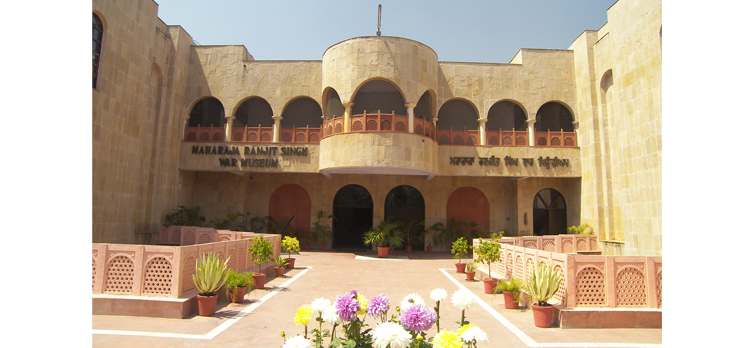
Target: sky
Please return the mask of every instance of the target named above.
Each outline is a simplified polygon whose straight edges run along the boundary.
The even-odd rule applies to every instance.
[[[381,36],[398,36],[418,41],[434,49],[441,61],[508,63],[521,48],[566,49],[584,30],[597,30],[607,22],[606,11],[616,0],[458,1],[390,1],[386,0],[364,1],[288,1],[240,1],[156,0],[159,6],[158,15],[167,25],[180,25],[201,45],[244,45],[256,60],[321,60],[326,49],[336,43],[354,37],[376,35],[378,4],[382,4]]]

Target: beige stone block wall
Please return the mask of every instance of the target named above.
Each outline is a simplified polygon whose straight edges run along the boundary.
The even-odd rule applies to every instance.
[[[449,176],[515,177],[579,177],[582,169],[579,148],[504,147],[492,146],[463,146],[441,145],[438,148],[438,175]],[[541,157],[550,159],[569,160],[569,166],[541,166],[538,161]],[[459,165],[450,163],[452,157],[474,158],[473,165]],[[480,165],[480,158],[489,158],[495,156],[499,161],[500,165]],[[518,160],[518,165],[506,165],[505,157],[510,157]],[[525,166],[523,158],[533,159],[534,166]]]
[[[379,77],[384,78],[394,83],[403,94],[406,103],[416,103],[427,90],[436,90],[438,82],[438,58],[436,53],[429,47],[417,41],[396,37],[375,36],[352,38],[333,45],[327,49],[323,55],[322,68],[322,90],[328,87],[334,88],[343,102],[353,101],[354,94],[361,85],[371,79]]]
[[[411,134],[382,132],[380,133],[357,133],[335,135],[323,139],[320,143],[319,170],[327,172],[335,172],[346,170],[350,167],[365,167],[372,171],[389,170],[403,170],[423,172],[428,174],[437,172],[438,144],[428,138]]]
[[[92,89],[92,135],[93,185],[92,190],[93,242],[131,243],[135,241],[134,232],[158,229],[162,209],[174,203],[178,186],[177,156],[179,139],[175,137],[181,120],[175,112],[175,106],[182,103],[184,93],[177,93],[172,87],[182,82],[185,68],[180,57],[190,40],[189,36],[170,29],[157,18],[157,4],[150,0],[132,1],[93,1],[93,11],[103,20],[104,32],[97,87]]]
[[[280,173],[288,172],[309,173],[317,173],[320,154],[320,145],[306,144],[271,143],[260,144],[246,143],[198,143],[186,142],[181,144],[180,163],[180,169],[188,171],[204,171],[231,172],[241,173],[246,172],[257,172]],[[198,154],[192,153],[194,147],[204,147],[228,149],[233,152],[233,148],[238,149],[239,155],[227,154],[222,155],[212,154]],[[246,159],[269,160],[278,160],[277,166],[273,167],[251,166],[243,166],[241,161]],[[287,155],[283,154],[282,148],[295,148],[306,149],[307,156]],[[260,155],[256,154],[259,148],[276,148],[275,154]],[[220,158],[236,160],[235,166],[221,166]],[[254,149],[255,154],[245,154],[245,148]]]

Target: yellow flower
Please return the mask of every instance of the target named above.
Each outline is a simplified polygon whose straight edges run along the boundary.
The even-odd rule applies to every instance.
[[[461,336],[464,332],[470,328],[475,327],[477,326],[473,324],[465,324],[458,330],[458,334],[461,338]]]
[[[368,300],[361,294],[357,294],[357,299],[359,303],[360,309],[356,314],[359,315],[363,315],[367,313],[368,305]]]
[[[295,324],[298,325],[308,325],[311,318],[312,312],[313,314],[313,309],[308,305],[302,305],[297,311],[295,318]]]
[[[460,336],[454,332],[450,332],[443,330],[435,336],[433,342],[433,348],[462,348],[463,346]]]

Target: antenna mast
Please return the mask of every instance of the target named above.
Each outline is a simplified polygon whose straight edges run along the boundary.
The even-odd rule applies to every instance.
[[[377,36],[381,36],[381,30],[380,32],[381,22],[381,12],[382,6],[383,5],[379,4],[378,9],[378,15],[377,32]]]

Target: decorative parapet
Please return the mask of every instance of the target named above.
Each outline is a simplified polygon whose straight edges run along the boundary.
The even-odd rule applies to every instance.
[[[501,261],[491,265],[493,276],[502,279],[516,278],[526,282],[530,276],[529,268],[551,261],[553,268],[561,271],[562,277],[558,292],[550,302],[554,304],[559,303],[568,308],[582,307],[613,308],[662,308],[662,257],[654,256],[601,256],[570,254],[558,251],[546,251],[552,241],[554,248],[564,250],[564,245],[589,250],[598,245],[595,236],[567,235],[552,236],[507,238],[500,239],[501,247]],[[475,247],[480,243],[480,239],[474,239]]]
[[[274,246],[274,258],[280,257],[281,236],[276,234],[259,234],[248,232],[218,231],[211,228],[204,228],[180,226],[171,226],[161,230],[161,241],[165,238],[180,241],[190,241],[194,238],[201,243],[176,246],[150,245],[92,244],[92,293],[97,294],[181,298],[192,297],[197,293],[191,277],[195,272],[196,261],[200,256],[211,252],[223,259],[229,258],[228,267],[237,271],[257,271],[258,267],[251,260],[249,251],[250,243],[248,239],[258,234],[271,241]],[[272,260],[261,264],[263,272],[274,265]],[[209,238],[209,242],[203,242]]]

